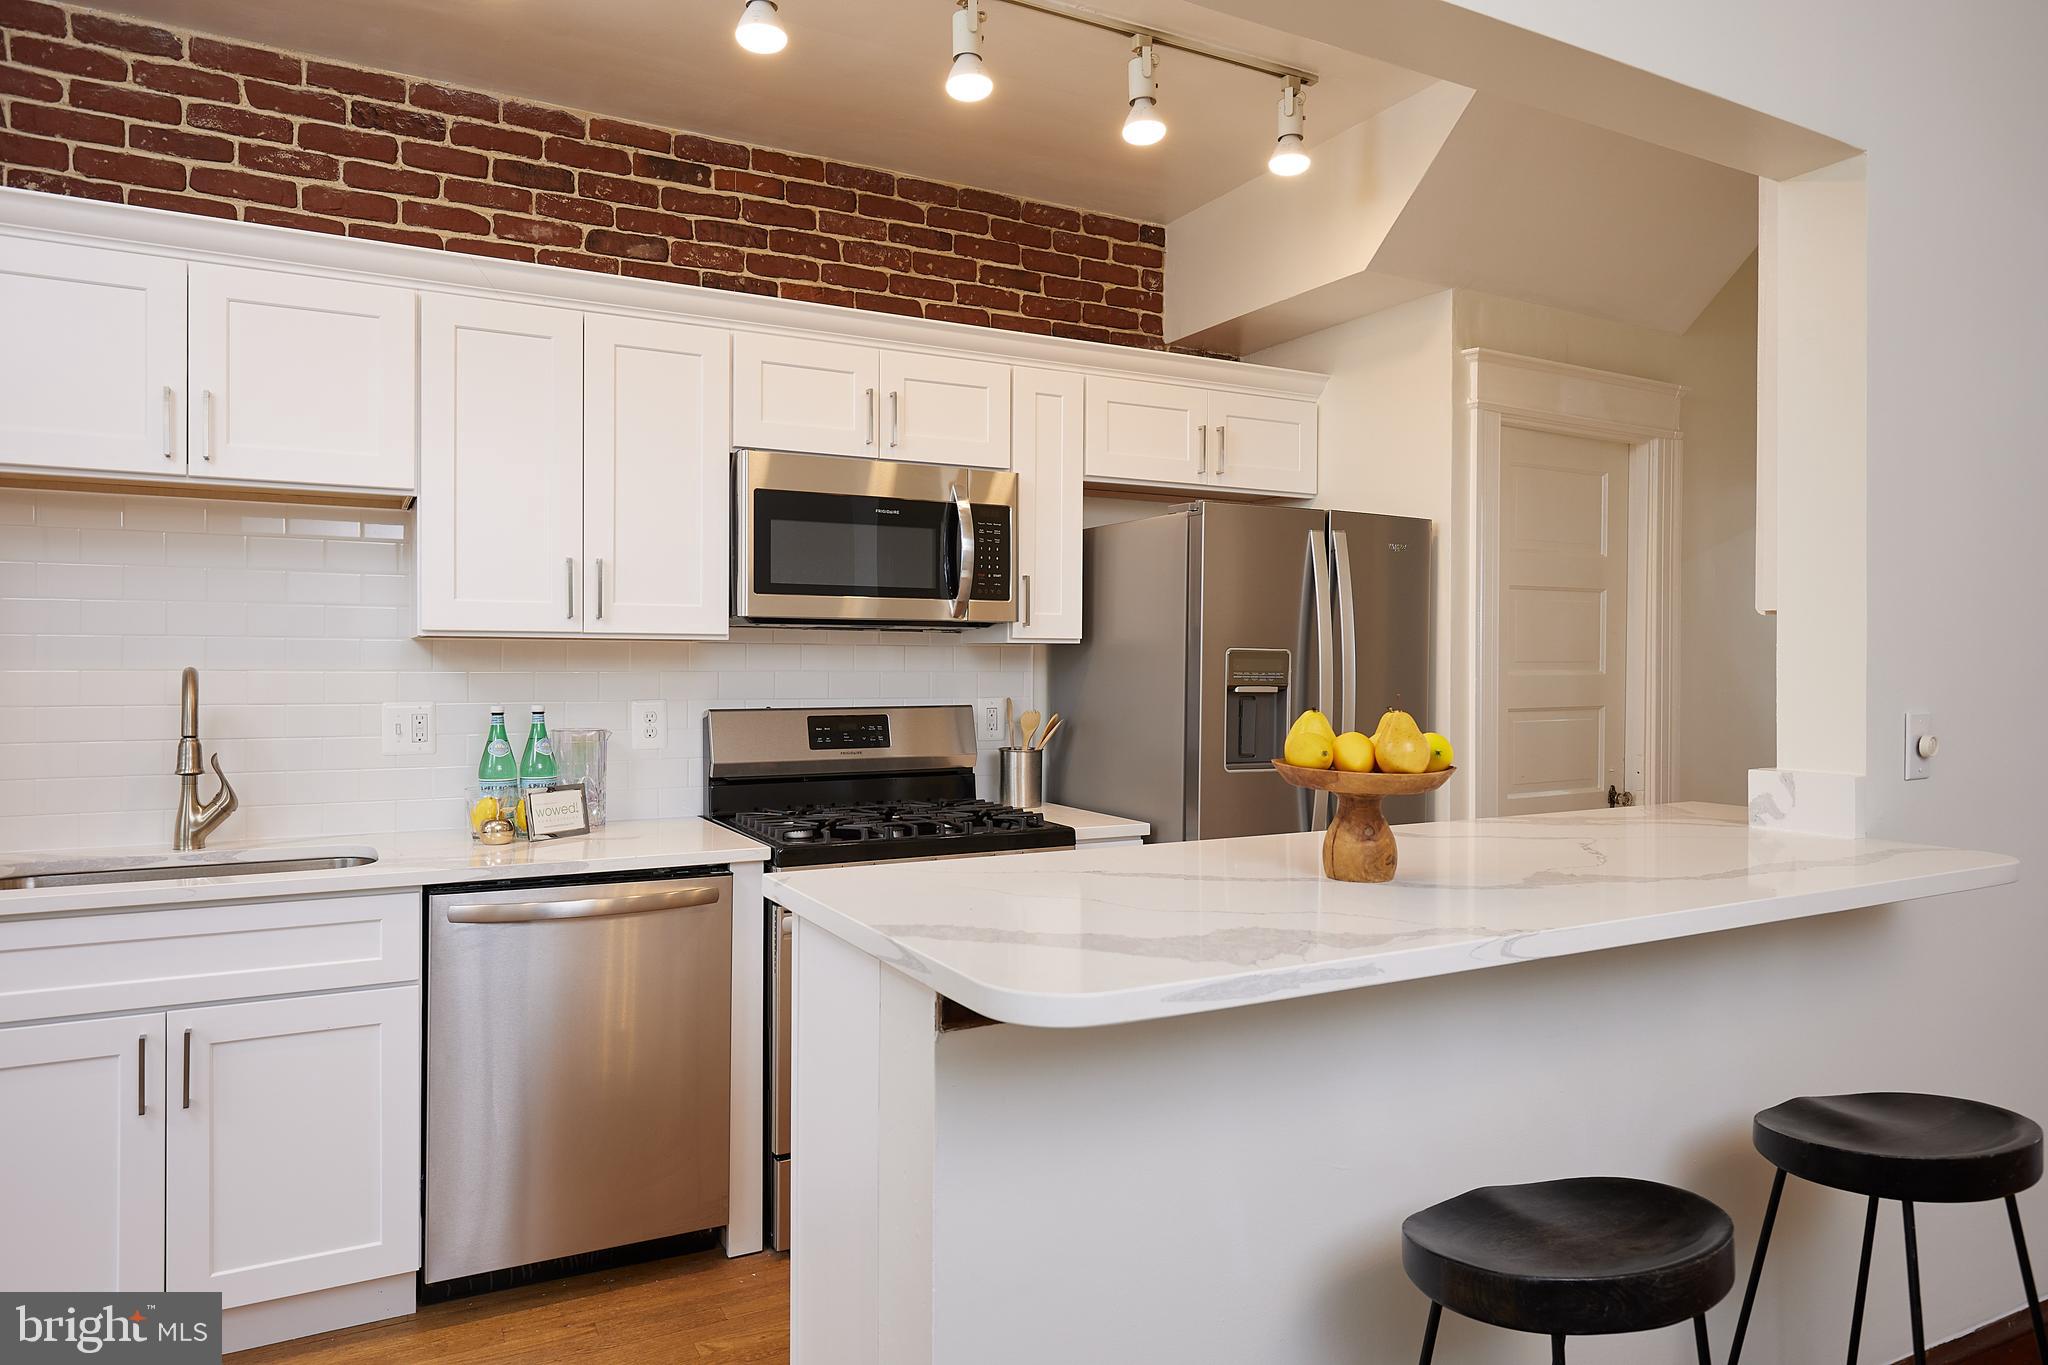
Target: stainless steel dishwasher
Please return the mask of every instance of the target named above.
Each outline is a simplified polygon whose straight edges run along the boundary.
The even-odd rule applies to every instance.
[[[430,1292],[494,1287],[493,1271],[546,1272],[550,1262],[723,1226],[728,1216],[732,882],[730,874],[689,869],[602,879],[427,888],[426,1154],[423,1280]]]

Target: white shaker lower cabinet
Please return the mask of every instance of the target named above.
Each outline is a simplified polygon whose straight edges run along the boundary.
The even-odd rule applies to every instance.
[[[1238,490],[1308,498],[1317,492],[1317,407],[1313,402],[1252,394],[1218,391],[1211,393],[1208,408],[1211,448],[1208,468],[1217,484]]]
[[[724,638],[728,633],[730,614],[730,333],[663,321],[590,314],[585,319],[583,501],[589,607],[583,624],[590,633]]]
[[[936,354],[883,350],[878,355],[884,457],[896,460],[998,469],[1012,467],[1012,370],[1007,364]]]
[[[190,465],[193,475],[232,481],[410,492],[415,483],[415,294],[412,290],[280,272],[198,264],[190,270]]]
[[[420,416],[421,445],[418,498],[417,627],[425,633],[577,634],[582,628],[583,315],[578,311],[430,293],[421,299]]]
[[[1015,368],[1011,410],[1011,453],[1018,480],[1018,619],[1009,627],[1011,641],[1080,642],[1083,628],[1083,475],[1084,379],[1077,373]]]
[[[1208,393],[1200,388],[1113,377],[1089,376],[1086,382],[1086,462],[1088,478],[1151,484],[1196,484],[1206,470],[1207,416]]]
[[[166,1286],[170,1291],[219,1291],[227,1308],[409,1272],[419,1263],[420,993],[416,985],[173,1011],[165,1017],[173,1049],[166,1154]]]
[[[8,237],[0,239],[0,427],[0,465],[105,474],[184,476],[187,470],[183,429],[186,386],[186,264],[164,257]]]
[[[732,390],[733,440],[741,447],[871,457],[878,452],[879,399],[878,352],[872,347],[780,335],[742,332],[734,336]]]
[[[161,1012],[0,1029],[0,1225],[0,1283],[15,1291],[156,1290],[164,1289],[165,1166],[165,1021]]]

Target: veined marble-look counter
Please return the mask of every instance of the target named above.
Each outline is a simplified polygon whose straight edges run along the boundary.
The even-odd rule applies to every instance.
[[[1321,877],[1319,833],[778,873],[767,878],[767,895],[828,932],[983,1016],[1004,1022],[1049,1027],[1084,1027],[1153,1019],[1663,940],[1985,887],[2017,880],[2018,861],[2005,855],[1868,839],[1846,840],[1752,828],[1738,807],[1681,804],[1401,827],[1400,873],[1392,884],[1360,886]]]

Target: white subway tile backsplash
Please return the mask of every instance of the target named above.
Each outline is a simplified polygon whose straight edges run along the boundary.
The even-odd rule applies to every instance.
[[[704,709],[714,705],[923,703],[1011,695],[1023,710],[1042,687],[1039,650],[963,642],[961,635],[779,629],[735,630],[731,641],[413,639],[410,513],[7,489],[0,496],[0,852],[167,843],[173,795],[179,670],[201,668],[202,740],[233,779],[242,801],[226,832],[241,839],[294,840],[458,826],[492,704],[505,705],[516,745],[523,744],[527,710],[545,706],[551,725],[610,728],[610,809],[615,820],[701,813]],[[384,756],[377,727],[382,702],[419,702],[434,706],[438,741],[434,755]],[[644,697],[670,701],[668,747],[657,752],[629,748],[625,704]]]

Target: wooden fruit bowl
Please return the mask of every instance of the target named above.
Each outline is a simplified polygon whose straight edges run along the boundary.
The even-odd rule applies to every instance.
[[[1323,846],[1324,875],[1336,880],[1379,883],[1393,880],[1399,857],[1394,836],[1383,818],[1381,803],[1387,797],[1423,794],[1440,788],[1456,771],[1455,767],[1419,774],[1363,773],[1301,767],[1274,760],[1273,766],[1287,782],[1298,787],[1335,793],[1338,798],[1336,815],[1325,834]]]

